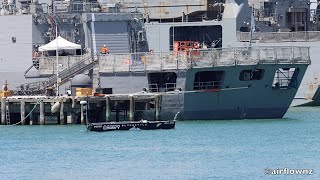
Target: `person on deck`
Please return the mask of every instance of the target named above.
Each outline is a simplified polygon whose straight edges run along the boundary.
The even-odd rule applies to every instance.
[[[105,44],[101,49],[101,54],[109,54],[108,49]]]
[[[37,51],[34,51],[33,54],[33,58],[35,59],[39,59],[40,55],[41,54]]]

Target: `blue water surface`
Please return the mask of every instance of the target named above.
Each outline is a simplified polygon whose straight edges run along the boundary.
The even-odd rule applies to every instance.
[[[12,127],[0,126],[0,179],[42,179],[46,180],[69,179],[210,179],[320,179],[320,108],[291,108],[284,119],[268,120],[203,121],[177,122],[175,130],[156,130],[148,131],[139,130],[104,132],[87,132],[84,126],[79,125],[55,126],[16,126]],[[265,175],[265,168],[274,169],[278,168],[305,169],[313,169],[313,175]]]

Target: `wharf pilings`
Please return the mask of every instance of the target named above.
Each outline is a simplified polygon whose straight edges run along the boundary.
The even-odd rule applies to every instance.
[[[98,122],[103,122],[138,121],[142,119],[155,120],[160,120],[161,95],[156,94],[134,95],[130,94],[116,95],[112,95],[81,97],[67,96],[53,97],[23,96],[5,97],[1,98],[1,125],[39,125],[58,124],[62,125],[69,124],[82,124]]]

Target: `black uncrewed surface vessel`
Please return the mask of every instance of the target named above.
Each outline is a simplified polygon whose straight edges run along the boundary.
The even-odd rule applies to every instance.
[[[89,123],[87,127],[88,130],[91,131],[107,131],[124,130],[128,130],[136,128],[144,130],[166,129],[174,129],[175,127],[175,121],[152,121],[142,120],[140,121],[134,121],[114,122],[107,122],[93,123]]]

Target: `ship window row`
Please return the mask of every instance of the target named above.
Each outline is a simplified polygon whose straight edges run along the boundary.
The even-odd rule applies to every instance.
[[[224,77],[224,71],[203,71],[201,72],[197,72],[195,76],[194,83],[194,90],[212,90],[216,89],[220,90],[222,88]],[[275,72],[274,77],[274,79],[272,84],[272,88],[275,89],[283,89],[298,88],[298,82],[299,68],[280,68]],[[266,71],[263,69],[255,69],[253,70],[242,70],[240,73],[239,80],[242,81],[253,81],[262,80]]]
[[[224,71],[200,71],[195,74],[193,85],[193,90],[218,90],[222,89],[225,73]],[[149,92],[164,92],[175,91],[177,88],[177,74],[174,72],[163,72],[159,73],[148,73],[149,85]],[[299,68],[280,68],[275,72],[274,79],[272,84],[272,88],[277,89],[283,89],[296,88],[298,85],[297,81],[299,72]],[[258,81],[263,79],[265,73],[265,69],[254,69],[252,70],[243,70],[240,72],[239,79],[241,81]]]

